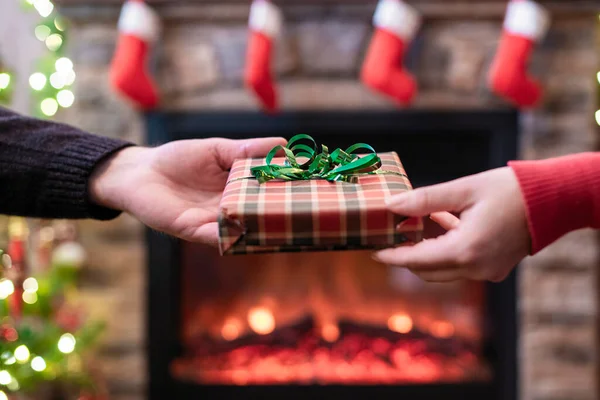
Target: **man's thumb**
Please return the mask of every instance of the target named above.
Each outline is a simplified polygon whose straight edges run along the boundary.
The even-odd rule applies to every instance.
[[[286,139],[275,137],[269,137],[267,138],[262,138],[238,140],[208,139],[213,140],[212,144],[214,152],[220,165],[225,170],[229,169],[236,159],[255,158],[266,156],[273,147],[286,144]]]
[[[416,189],[388,198],[386,202],[390,210],[400,215],[419,217],[426,216],[432,213],[442,211],[457,212],[461,212],[470,204],[472,191],[469,185],[463,180],[458,180],[445,183]]]

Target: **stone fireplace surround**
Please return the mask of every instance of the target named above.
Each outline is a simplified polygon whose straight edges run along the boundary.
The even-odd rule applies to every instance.
[[[597,399],[597,289],[598,241],[595,232],[583,231],[570,234],[521,266],[519,280],[521,399],[542,400],[578,400]],[[281,1],[286,19],[286,31],[277,48],[275,64],[282,95],[282,107],[287,110],[386,110],[394,106],[365,89],[356,78],[371,32],[370,22],[375,2],[329,0],[321,2]],[[245,53],[248,1],[150,1],[163,17],[164,29],[153,63],[162,94],[162,110],[257,110],[255,100],[243,89],[241,80]],[[592,118],[597,105],[596,73],[599,68],[598,5],[593,1],[545,1],[553,16],[552,30],[536,51],[531,69],[544,83],[547,95],[540,109],[521,113],[521,158],[536,159],[597,149],[598,128]],[[408,1],[424,13],[424,25],[411,49],[407,65],[416,75],[421,90],[414,107],[418,109],[472,110],[509,108],[486,89],[485,76],[498,41],[505,3],[493,0],[449,1]],[[116,399],[140,399],[145,386],[144,333],[144,244],[141,226],[125,215],[112,223],[82,222],[82,236],[90,254],[83,293],[93,314],[107,318],[109,327],[99,358]],[[143,143],[143,118],[111,93],[106,77],[116,38],[116,24],[121,1],[60,0],[61,11],[72,20],[70,51],[78,76],[75,106],[61,116],[63,120],[97,133]]]

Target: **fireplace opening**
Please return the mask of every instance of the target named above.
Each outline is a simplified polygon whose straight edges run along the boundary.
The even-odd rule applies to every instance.
[[[148,231],[149,296],[148,325],[149,393],[152,399],[174,394],[177,399],[197,398],[211,390],[219,390],[222,397],[265,398],[288,396],[324,395],[334,388],[336,395],[352,395],[356,389],[383,399],[412,394],[424,399],[455,394],[464,399],[488,398],[501,400],[516,399],[516,346],[515,275],[498,285],[471,281],[429,285],[405,271],[374,263],[368,251],[269,254],[220,257],[215,250],[200,245],[176,241]],[[221,137],[240,138],[278,135],[287,137],[306,132],[322,144],[343,148],[357,142],[369,142],[378,152],[397,151],[414,187],[437,183],[505,165],[508,160],[516,158],[518,133],[517,114],[511,111],[483,112],[452,112],[414,111],[363,113],[296,113],[267,116],[255,113],[156,113],[147,116],[148,141],[152,144],[191,138]]]
[[[182,315],[182,342],[185,349],[184,356],[173,363],[172,372],[176,378],[206,384],[248,385],[301,384],[391,384],[488,382],[491,372],[482,347],[485,308],[485,291],[482,283],[426,284],[411,276],[375,263],[368,252],[355,252],[259,255],[228,257],[222,259],[201,247],[185,244],[183,248]]]

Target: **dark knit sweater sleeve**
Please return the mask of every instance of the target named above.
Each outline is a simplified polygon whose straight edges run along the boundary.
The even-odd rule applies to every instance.
[[[104,159],[119,150],[131,145],[127,142],[93,135],[63,124],[34,119],[22,116],[0,107],[0,214],[42,218],[92,219],[107,220],[117,217],[120,212],[97,206],[90,202],[88,195],[88,182],[95,167]]]

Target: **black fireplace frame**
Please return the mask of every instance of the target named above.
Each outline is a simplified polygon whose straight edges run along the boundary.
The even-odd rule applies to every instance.
[[[446,398],[504,400],[518,399],[518,376],[517,353],[518,345],[516,296],[517,280],[515,272],[502,283],[487,284],[487,309],[489,316],[491,337],[485,352],[493,362],[494,382],[484,384],[376,386],[202,386],[172,379],[168,366],[182,351],[179,339],[181,297],[179,293],[181,275],[180,241],[147,229],[147,324],[148,400],[161,400],[169,398],[180,400],[207,398],[267,399],[271,398],[302,399],[310,397],[331,399],[355,395],[383,399],[409,398],[430,399]],[[413,132],[417,129],[424,134],[438,130],[457,132],[468,130],[486,135],[489,143],[488,169],[505,166],[508,160],[518,158],[519,116],[515,110],[472,111],[407,110],[409,111],[292,112],[269,116],[255,112],[155,112],[146,114],[147,144],[156,145],[170,141],[215,136],[234,138],[257,136],[281,136],[283,132],[310,133],[334,127],[336,131],[363,129],[375,131],[393,125],[402,139],[402,132]],[[369,143],[369,136],[363,139]],[[337,143],[326,143],[333,146]]]

